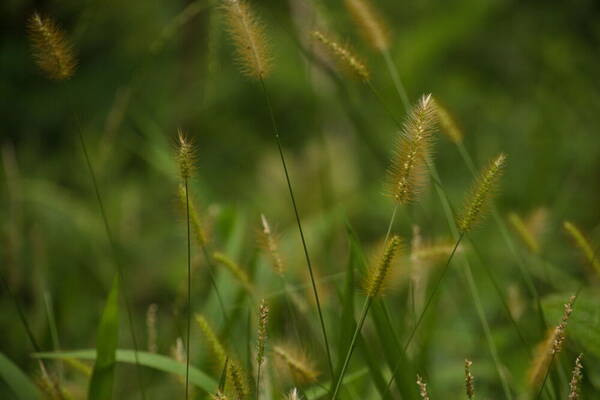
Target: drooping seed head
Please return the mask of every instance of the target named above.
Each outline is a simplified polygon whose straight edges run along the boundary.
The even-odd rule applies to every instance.
[[[248,3],[244,0],[223,0],[222,4],[222,8],[224,12],[226,24],[236,50],[237,60],[241,68],[242,74],[253,79],[265,79],[271,70],[272,62],[266,35],[262,24],[253,12]]]
[[[303,383],[308,383],[315,382],[319,374],[317,370],[315,369],[312,361],[308,357],[304,351],[301,351],[290,345],[273,346],[273,351],[288,369],[296,381]]]
[[[592,246],[589,241],[579,228],[573,223],[569,221],[564,221],[563,226],[565,231],[572,239],[577,248],[579,249],[585,258],[596,271],[596,272],[600,273],[600,256],[593,250]]]
[[[513,212],[509,214],[508,219],[511,225],[520,238],[527,247],[532,253],[538,254],[540,250],[540,246],[538,241],[534,234],[530,230],[518,214]]]
[[[322,43],[332,54],[340,66],[349,71],[358,78],[366,82],[370,80],[370,73],[365,63],[358,58],[348,46],[345,46],[329,38],[321,32],[316,31],[311,34],[315,39]]]
[[[35,12],[29,19],[28,24],[28,28],[30,43],[35,61],[38,66],[48,78],[55,80],[64,80],[69,78],[73,75],[77,63],[72,46],[63,32],[51,18],[42,16]]]
[[[361,34],[370,46],[379,51],[383,51],[389,49],[389,30],[380,14],[368,0],[345,0],[345,5],[351,15],[354,22],[359,28]]]
[[[502,174],[506,159],[505,155],[502,153],[493,159],[476,180],[464,202],[463,210],[457,221],[458,228],[463,233],[470,231],[474,226],[482,220],[488,208],[491,200],[498,188],[500,178]]]
[[[278,275],[283,276],[284,270],[284,263],[279,251],[277,236],[273,231],[266,217],[261,213],[261,227],[258,232],[258,244],[270,257],[273,268]]]
[[[437,109],[437,113],[441,129],[440,128],[441,132],[445,134],[453,143],[458,143],[462,142],[463,138],[463,134],[456,121],[449,111],[436,99]]]
[[[236,262],[223,253],[219,252],[213,252],[213,259],[217,262],[224,266],[235,277],[236,277],[241,284],[251,295],[254,291],[254,287],[251,282],[249,277],[245,270],[240,267]]]
[[[367,273],[364,285],[366,295],[370,297],[375,297],[382,294],[386,285],[389,280],[389,272],[392,264],[395,258],[398,254],[402,243],[399,236],[395,235],[389,240],[381,257],[377,264],[372,265]]]
[[[433,140],[437,122],[436,105],[431,95],[424,95],[413,108],[403,125],[403,129],[395,145],[391,163],[387,173],[384,193],[399,204],[407,204],[415,200],[423,187],[426,178],[427,164],[427,159],[431,156]]]

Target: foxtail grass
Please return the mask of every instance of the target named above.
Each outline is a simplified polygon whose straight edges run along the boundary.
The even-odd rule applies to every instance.
[[[583,354],[579,354],[576,359],[574,365],[572,372],[571,379],[569,383],[569,391],[568,400],[578,400],[580,397],[580,388],[583,375],[582,376],[583,367],[582,362]]]
[[[264,298],[259,305],[258,318],[256,359],[257,367],[256,392],[256,399],[259,400],[260,388],[261,368],[263,364],[264,360],[265,352],[265,346],[268,334],[269,307]]]
[[[474,377],[471,370],[473,364],[471,360],[467,359],[465,359],[465,391],[468,399],[471,400],[474,398],[475,391],[474,388]]]
[[[42,17],[36,13],[29,20],[30,43],[32,47],[34,59],[39,68],[51,79],[61,81],[73,77],[77,63],[72,45],[66,36],[54,21],[48,17]],[[117,272],[121,281],[126,283],[124,269],[118,256],[115,242],[110,227],[94,169],[89,154],[83,135],[82,130],[75,115],[76,129],[82,151],[91,180],[105,230],[108,240],[112,258],[116,266]],[[133,321],[132,309],[128,291],[123,288],[123,293],[132,342],[134,347],[134,355],[136,367],[136,374],[142,400],[146,398],[142,372],[138,354],[139,348]]]
[[[334,376],[333,366],[328,337],[319,296],[312,266],[292,185],[282,146],[278,127],[273,109],[271,100],[265,80],[271,70],[272,60],[265,32],[261,23],[245,0],[225,0],[223,8],[229,32],[236,50],[242,74],[252,79],[259,81],[271,121],[273,136],[277,146],[300,236],[313,291],[315,298],[319,320],[324,342],[330,374]]]
[[[386,245],[379,261],[375,264],[370,266],[364,282],[364,287],[366,298],[363,304],[363,308],[348,348],[345,355],[343,364],[335,384],[331,400],[335,400],[338,394],[355,347],[357,339],[363,327],[366,317],[374,299],[382,295],[389,278],[389,274],[394,260],[397,256],[400,250],[401,244],[401,240],[399,236],[393,236]]]

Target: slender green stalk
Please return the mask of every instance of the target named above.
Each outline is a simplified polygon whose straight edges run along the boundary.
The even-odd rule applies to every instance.
[[[383,57],[393,82],[396,90],[402,102],[404,107],[407,115],[409,113],[411,108],[409,99],[404,86],[398,74],[397,69],[389,52],[390,51],[386,49],[381,51]]]
[[[117,254],[116,244],[115,244],[103,203],[96,177],[82,133],[78,126],[77,130],[82,150],[94,188],[96,198],[98,203],[106,234],[108,238],[112,256],[116,266],[119,277],[125,287],[125,278],[124,269]],[[130,332],[134,348],[134,355],[136,367],[137,379],[142,399],[145,400],[146,396],[141,367],[138,354],[139,348],[134,326],[129,294],[126,290],[123,290],[123,297],[124,297]]]
[[[188,181],[186,177],[184,181],[186,197],[186,212],[187,234],[187,310],[186,355],[186,367],[185,390],[185,396],[186,400],[189,398],[189,377],[190,355],[190,349],[191,345],[190,340],[191,316],[191,256],[190,223],[189,204]]]
[[[396,204],[391,215],[390,220],[384,241],[384,243],[387,243],[388,239],[392,229],[393,225],[395,221],[397,211],[399,207],[399,205],[397,202]]]
[[[302,227],[298,209],[296,203],[283,151],[281,144],[280,137],[273,110],[270,97],[263,78],[261,76],[260,82],[269,112],[272,125],[274,138],[276,142],[278,149],[286,180],[296,220],[302,244],[313,291],[315,298],[321,328],[328,361],[329,370],[332,377],[334,376],[333,364],[330,352],[330,348],[325,325],[319,296],[317,289],[312,266],[309,255]]]
[[[353,336],[345,357],[343,365],[339,375],[337,379],[331,400],[335,400],[339,392],[345,373],[350,361],[353,352],[356,345],[356,341],[364,324],[367,315],[373,300],[372,296],[368,296],[365,300],[360,318],[358,323],[355,329]]]

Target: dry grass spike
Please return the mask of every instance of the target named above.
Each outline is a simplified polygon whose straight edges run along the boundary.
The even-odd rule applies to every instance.
[[[177,150],[176,159],[178,166],[180,175],[182,180],[186,181],[190,179],[193,174],[195,167],[195,154],[193,145],[191,141],[187,136],[182,130],[178,130],[177,141]]]
[[[386,51],[389,47],[390,42],[389,35],[389,30],[380,14],[368,0],[345,0],[345,5],[359,29],[364,39],[368,42],[370,46],[379,51]]]
[[[402,131],[394,147],[394,151],[385,186],[385,193],[399,204],[407,204],[416,199],[422,188],[426,177],[427,159],[431,156],[433,137],[435,132],[437,119],[436,104],[431,95],[424,95],[413,108],[403,125]]]
[[[257,335],[258,338],[257,343],[257,364],[261,366],[264,360],[265,345],[267,338],[268,333],[267,329],[270,310],[268,305],[263,298],[259,306],[259,313]]]
[[[263,80],[267,77],[271,69],[272,64],[265,32],[261,23],[255,15],[246,1],[242,0],[223,0],[222,7],[224,11],[226,24],[236,49],[237,57],[240,64],[243,75],[251,78]]]
[[[366,81],[370,81],[370,73],[365,63],[358,58],[348,46],[345,46],[329,38],[321,32],[315,31],[312,35],[315,39],[324,44],[333,54],[340,64],[361,80]]]
[[[476,224],[482,220],[492,198],[498,188],[499,180],[502,174],[506,159],[505,155],[501,153],[490,162],[488,166],[484,169],[476,180],[469,194],[466,198],[461,216],[457,220],[458,229],[463,233],[469,232]]]
[[[463,139],[463,134],[456,121],[450,112],[436,99],[437,108],[437,112],[441,129],[441,132],[445,134],[452,142],[457,143],[461,143]]]
[[[571,379],[569,383],[569,389],[570,387],[569,393],[568,400],[579,400],[580,396],[579,395],[581,382],[583,375],[582,376],[583,367],[582,362],[583,354],[579,354],[576,359],[574,367],[572,373]]]
[[[564,310],[563,315],[561,321],[554,331],[552,343],[551,353],[555,356],[559,354],[562,348],[564,342],[566,338],[566,330],[569,318],[573,311],[573,306],[576,299],[574,295],[570,297],[568,302],[564,306]]]
[[[29,19],[28,24],[29,37],[33,55],[36,63],[46,76],[54,80],[64,80],[70,78],[74,73],[77,64],[71,43],[68,40],[63,32],[51,18],[42,16],[35,12]]]
[[[402,242],[400,236],[394,235],[388,242],[381,258],[378,263],[371,266],[366,276],[364,286],[367,297],[376,297],[382,294],[389,277],[389,271],[394,260],[400,250]]]
[[[288,368],[295,381],[302,383],[311,383],[316,381],[319,374],[317,370],[315,369],[312,361],[308,357],[305,352],[301,351],[289,346],[279,345],[281,346],[274,346],[273,351]]]
[[[473,364],[471,360],[465,359],[465,388],[467,396],[469,400],[472,400],[474,396],[474,377],[472,374],[471,370],[472,364]]]
[[[419,393],[422,400],[430,400],[429,394],[428,393],[427,384],[418,373],[417,375],[417,380],[416,382],[419,388]]]
[[[275,271],[278,275],[283,276],[284,270],[284,263],[279,251],[279,248],[277,238],[264,214],[261,214],[261,227],[258,233],[258,242],[260,247],[270,256],[273,267]]]

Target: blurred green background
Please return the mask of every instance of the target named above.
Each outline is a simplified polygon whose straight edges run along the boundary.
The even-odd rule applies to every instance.
[[[215,245],[245,265],[254,265],[258,277],[266,275],[267,262],[256,255],[255,236],[261,212],[278,228],[293,280],[306,283],[303,256],[260,85],[240,75],[215,1],[4,0],[0,6],[1,182],[0,195],[1,271],[23,306],[43,349],[55,348],[48,323],[47,303],[55,314],[61,349],[94,348],[98,321],[115,268],[76,133],[79,128],[86,139],[126,273],[138,331],[143,339],[146,309],[154,302],[159,306],[159,351],[167,354],[184,327],[179,315],[185,287],[185,225],[177,205],[178,174],[173,159],[177,128],[185,130],[197,144],[197,170],[192,189]],[[503,218],[510,210],[525,216],[542,206],[549,212],[542,253],[559,278],[536,275],[541,296],[571,292],[581,280],[588,283],[593,306],[599,278],[583,261],[560,228],[564,218],[574,221],[597,244],[600,239],[600,1],[590,0],[563,2],[502,0],[410,1],[376,0],[391,29],[391,53],[411,100],[431,92],[451,111],[465,133],[464,143],[479,167],[502,150],[509,157],[497,204]],[[362,42],[341,1],[294,0],[252,2],[265,25],[274,58],[272,74],[267,81],[318,276],[334,276],[325,282],[326,315],[334,319],[339,308],[336,289],[342,286],[348,251],[345,222],[350,221],[367,249],[383,238],[393,206],[380,192],[397,127],[368,87],[343,75],[317,57],[308,34],[316,27],[335,32],[365,58],[372,70],[373,83],[396,119],[404,118],[404,111],[381,57]],[[421,351],[416,365],[427,374],[433,398],[459,398],[462,382],[462,361],[467,355],[475,360],[478,389],[488,398],[501,398],[499,385],[473,306],[458,273],[449,279],[427,329],[426,351]],[[495,225],[489,221],[472,235],[480,254],[474,262],[487,313],[514,388],[522,390],[528,361],[481,266],[487,263],[507,291],[512,285],[526,298],[525,284]],[[36,10],[57,20],[73,42],[80,62],[72,80],[56,83],[43,78],[32,61],[26,33],[26,20]],[[394,230],[409,240],[415,222],[427,238],[449,238],[448,227],[435,193],[427,189],[418,204],[400,213]],[[0,350],[34,377],[38,369],[10,298],[3,292],[0,301]],[[453,144],[442,135],[436,143],[435,162],[452,201],[457,207],[472,178]],[[597,334],[596,352],[574,339],[571,352],[586,351],[586,399],[600,394],[600,310],[588,317]],[[197,311],[219,318],[199,251],[195,248]],[[152,376],[154,399],[179,390],[174,380],[155,372]],[[136,390],[126,383],[133,367],[119,366],[116,397],[125,398]],[[534,309],[529,298],[521,322],[532,344],[542,339],[526,315]],[[405,294],[388,297],[395,317],[402,325]],[[229,292],[235,284],[226,273],[219,273],[219,285]],[[268,278],[256,279],[262,294],[273,288]],[[121,347],[132,347],[123,319]],[[323,373],[326,368],[321,350],[313,352]],[[84,380],[76,374],[70,379],[76,393]],[[11,398],[7,387],[0,382],[0,398]],[[285,328],[275,328],[274,337],[284,336]],[[314,335],[312,346],[320,346],[320,336]],[[569,371],[572,357],[563,361]]]

